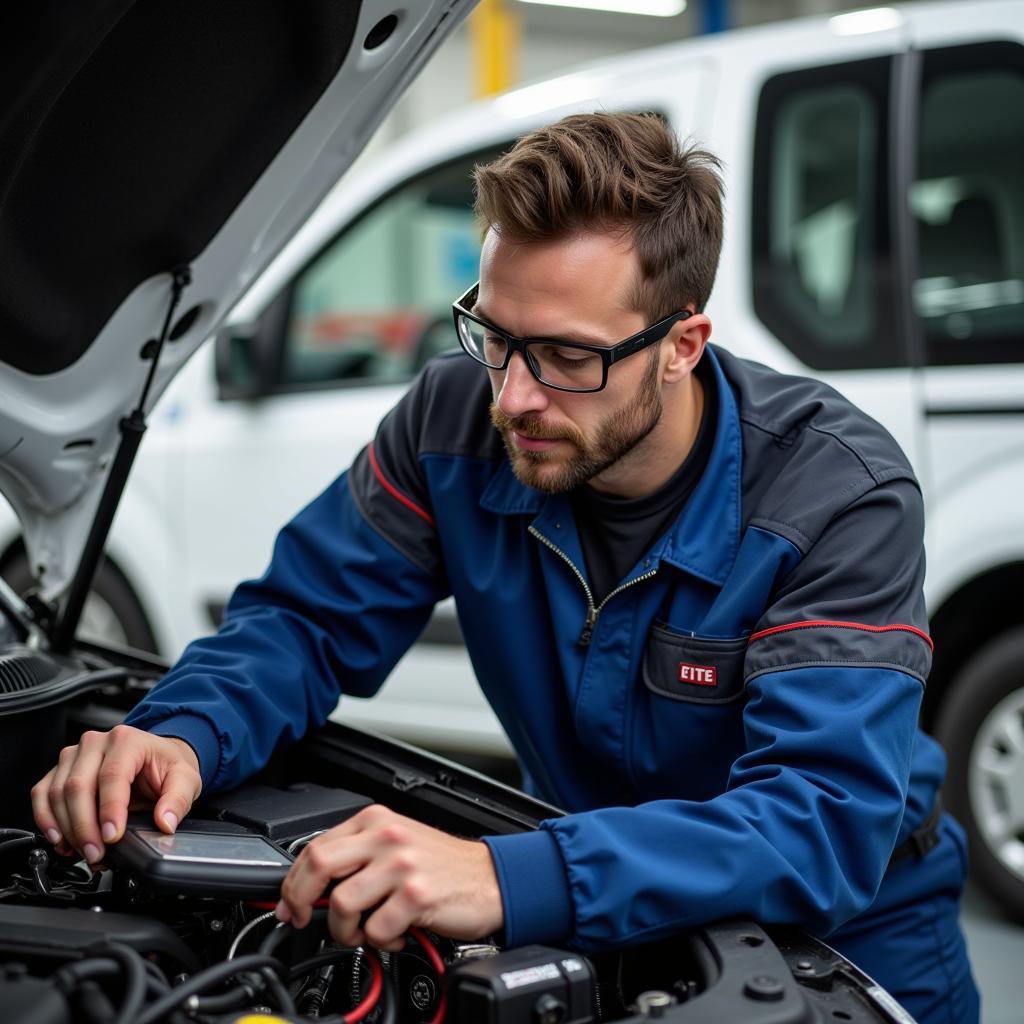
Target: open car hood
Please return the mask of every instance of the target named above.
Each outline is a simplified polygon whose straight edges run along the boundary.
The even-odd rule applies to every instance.
[[[178,0],[42,0],[15,6],[0,37],[0,453],[0,488],[21,519],[29,556],[45,600],[60,597],[76,570],[120,436],[119,422],[137,408],[148,413],[170,380],[348,167],[421,66],[474,5],[475,0]],[[168,334],[153,371],[154,341]]]

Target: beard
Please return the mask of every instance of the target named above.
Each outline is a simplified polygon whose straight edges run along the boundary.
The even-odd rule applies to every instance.
[[[551,494],[568,492],[594,478],[634,450],[653,430],[661,418],[663,405],[658,385],[659,371],[658,349],[654,350],[637,394],[598,424],[593,440],[588,441],[580,431],[568,427],[552,428],[532,416],[508,417],[493,402],[490,407],[491,420],[501,435],[514,473],[520,482],[534,489]],[[512,438],[513,431],[533,438],[565,441],[573,450],[568,455],[560,451],[526,451],[517,447]]]

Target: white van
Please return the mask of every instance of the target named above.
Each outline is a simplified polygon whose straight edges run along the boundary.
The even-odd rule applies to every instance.
[[[276,529],[351,461],[426,358],[454,344],[449,305],[476,277],[480,234],[472,218],[470,170],[532,128],[571,112],[601,108],[654,111],[725,160],[727,238],[709,311],[716,341],[739,355],[827,380],[891,429],[916,466],[927,500],[928,599],[937,653],[925,699],[924,724],[944,739],[952,761],[948,797],[972,833],[975,872],[1010,910],[1024,917],[1024,1],[986,2],[921,4],[790,23],[678,43],[583,67],[558,79],[523,88],[429,125],[344,179],[236,309],[227,328],[182,371],[160,403],[113,532],[84,627],[174,656],[188,639],[213,627],[235,582],[263,571]],[[347,702],[341,716],[419,741],[493,752],[508,750],[502,733],[474,686],[451,609],[442,608],[378,700]],[[30,583],[11,514],[0,514],[0,570],[21,585]]]

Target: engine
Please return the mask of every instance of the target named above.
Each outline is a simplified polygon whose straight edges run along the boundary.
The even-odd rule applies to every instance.
[[[273,913],[281,880],[305,844],[372,801],[454,834],[475,837],[530,829],[559,811],[460,766],[379,736],[331,723],[273,759],[259,777],[240,790],[203,799],[181,824],[172,842],[154,830],[147,811],[131,816],[127,837],[108,848],[105,863],[94,870],[82,860],[60,857],[34,829],[26,806],[29,786],[84,729],[112,727],[155,679],[162,666],[88,650],[65,663],[19,651],[0,704],[3,731],[0,827],[0,1018],[7,1024],[256,1024],[327,1021],[341,1024],[591,1024],[599,1021],[758,1024],[906,1024],[910,1019],[883,990],[826,945],[796,929],[764,929],[749,920],[724,921],[642,945],[590,954],[546,947],[503,948],[500,934],[485,942],[460,942],[414,928],[399,953],[339,946],[330,936],[323,906],[304,930],[278,922]]]
[[[0,998],[4,1021],[44,1024],[235,1022],[308,1021],[439,1024],[587,1024],[598,1021],[641,1020],[749,1022],[907,1021],[886,996],[832,950],[797,931],[769,934],[750,921],[729,921],[647,945],[593,955],[539,946],[502,950],[498,941],[462,943],[414,928],[400,953],[339,946],[329,935],[324,907],[315,910],[312,923],[300,931],[275,919],[272,879],[245,873],[255,861],[204,865],[201,856],[162,872],[159,858],[110,847],[109,863],[92,870],[83,861],[58,856],[41,837],[26,829],[0,830],[0,863],[6,887],[0,891]],[[305,784],[284,789],[253,785],[199,806],[176,833],[195,853],[205,843],[232,845],[237,858],[244,841],[260,841],[290,858],[341,815],[352,813],[370,799],[345,791]],[[130,819],[132,835],[147,835],[145,814]]]

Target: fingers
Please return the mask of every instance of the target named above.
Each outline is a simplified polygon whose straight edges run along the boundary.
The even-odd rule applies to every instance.
[[[56,845],[63,838],[60,826],[55,815],[51,809],[48,796],[52,781],[57,771],[56,766],[42,778],[31,790],[31,800],[33,815],[37,826],[52,844]]]
[[[64,800],[71,832],[65,831],[64,836],[86,859],[90,864],[97,863],[102,856],[103,846],[97,808],[98,775],[106,747],[106,735],[89,731],[81,737],[77,753],[64,782]]]
[[[335,887],[330,895],[327,925],[332,936],[340,944],[354,946],[362,944],[370,938],[361,924],[365,912],[380,905],[394,890],[402,872],[402,866],[397,863],[384,861],[371,863],[347,878]],[[390,940],[405,932],[404,926],[400,932],[385,937]],[[376,935],[372,943],[382,948],[389,948],[380,944]]]
[[[202,785],[194,752],[183,743],[122,725],[106,733],[84,732],[78,745],[62,749],[57,766],[32,788],[32,807],[37,824],[51,842],[74,845],[91,864],[101,860],[106,843],[118,840],[124,833],[133,787],[151,798],[157,798],[157,824],[165,831],[173,831],[190,808]]]
[[[365,922],[364,929],[367,941],[378,948],[398,953],[404,946],[404,934],[428,911],[430,904],[430,894],[418,880],[406,879],[394,889],[391,895]]]
[[[360,910],[355,908],[351,900],[338,896],[340,887],[332,892],[329,904],[327,922],[328,930],[334,940],[343,946],[359,946],[365,944],[366,938],[360,924],[362,914]]]
[[[62,750],[59,756],[58,764],[50,774],[50,782],[45,797],[56,822],[61,838],[61,842],[67,850],[71,849],[70,838],[72,831],[70,816],[64,800],[64,785],[77,753],[77,747],[69,747]]]
[[[336,878],[344,878],[368,863],[371,855],[368,845],[360,836],[334,836],[332,830],[308,844],[291,869],[282,886],[282,907],[278,916],[283,920],[291,920],[295,927],[302,928],[308,924],[315,901],[320,898],[331,881]]]
[[[138,730],[130,730],[123,726],[116,726],[107,736],[106,754],[98,771],[98,803],[101,839],[106,843],[117,841],[124,834],[133,783],[143,764],[141,744],[131,735]]]
[[[78,746],[64,748],[60,753],[58,763],[32,790],[32,806],[37,825],[55,845],[76,848],[91,861],[98,860],[102,852],[95,800],[95,773],[102,756],[97,741],[103,734],[85,732]]]
[[[173,833],[181,820],[185,817],[199,793],[201,786],[201,781],[198,772],[188,764],[181,761],[174,761],[169,766],[163,784],[160,797],[154,809],[154,820],[159,828],[168,833]]]
[[[284,883],[277,917],[303,928],[309,921],[312,907],[331,879],[342,879],[330,895],[328,921],[332,937],[344,944],[361,944],[364,940],[382,949],[401,950],[404,933],[413,925],[427,926],[445,935],[473,940],[492,933],[504,923],[500,886],[490,852],[485,843],[454,837],[380,807],[371,807],[310,843],[296,861]]]
[[[289,873],[282,887],[282,899],[277,908],[278,919],[292,922],[298,927],[305,927],[311,915],[311,908],[333,879],[344,878],[361,869],[377,855],[381,847],[398,836],[405,839],[399,816],[383,806],[372,805],[307,844]]]

